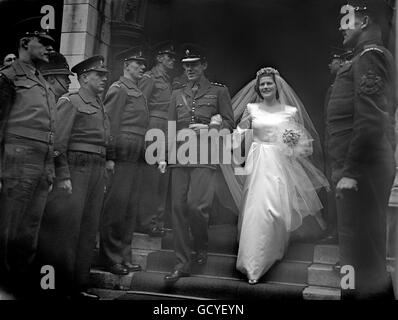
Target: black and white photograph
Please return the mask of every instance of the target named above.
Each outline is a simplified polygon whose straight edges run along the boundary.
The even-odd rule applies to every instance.
[[[249,303],[327,300],[393,301],[398,299],[398,275],[395,271],[398,250],[397,105],[397,2],[392,0],[0,0],[0,174],[0,300],[51,302],[123,301],[146,308],[142,319],[187,318],[252,317]]]

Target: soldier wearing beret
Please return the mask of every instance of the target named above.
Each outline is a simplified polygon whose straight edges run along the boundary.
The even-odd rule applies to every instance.
[[[127,56],[124,60],[124,73],[119,80],[112,84],[106,95],[105,102],[105,108],[111,123],[112,151],[109,155],[109,159],[113,160],[115,164],[114,171],[104,204],[101,226],[100,257],[102,265],[109,271],[115,274],[127,274],[131,271],[139,271],[142,267],[132,263],[131,244],[138,208],[138,189],[141,184],[141,174],[144,158],[145,135],[149,121],[149,115],[146,98],[138,86],[138,82],[143,76],[146,60],[139,48],[133,48],[125,52]]]
[[[168,135],[170,143],[168,149],[172,179],[171,188],[172,223],[174,235],[174,247],[177,258],[177,264],[173,272],[164,277],[166,282],[176,282],[180,277],[189,276],[191,269],[191,252],[189,230],[191,230],[194,248],[196,255],[195,262],[199,264],[205,264],[207,260],[208,230],[208,225],[210,210],[214,195],[213,183],[213,175],[218,166],[210,161],[210,153],[206,157],[208,161],[202,164],[201,149],[200,129],[207,132],[210,128],[233,130],[234,122],[231,102],[228,90],[225,86],[209,82],[204,73],[207,67],[207,62],[203,49],[195,45],[187,45],[184,51],[185,55],[182,62],[189,81],[187,85],[178,90],[173,91],[169,108],[168,120],[169,124],[176,123],[177,132],[184,130],[194,133],[194,143],[196,154],[191,154],[192,150],[188,150],[188,162],[173,159],[170,153],[174,147],[172,145],[175,138],[169,130]],[[162,159],[162,151],[160,153],[159,169],[164,172],[167,165]],[[179,148],[187,141],[178,141],[176,145],[177,155]]]
[[[12,64],[1,69],[0,74],[0,194],[0,270],[5,279],[4,272],[11,272],[15,277],[13,284],[17,285],[16,281],[23,283],[36,253],[39,228],[48,193],[51,188],[54,175],[53,154],[53,149],[55,118],[55,100],[48,84],[43,77],[38,68],[40,62],[48,62],[48,53],[53,50],[54,41],[47,33],[37,28],[40,23],[35,19],[29,19],[19,24],[19,28],[26,29],[19,37],[19,58]]]
[[[355,288],[343,290],[343,297],[352,298],[372,298],[381,297],[389,293],[391,282],[386,271],[386,212],[395,171],[394,154],[395,143],[393,130],[394,100],[394,65],[392,55],[382,44],[376,4],[370,1],[351,1],[350,5],[356,10],[354,28],[342,29],[344,37],[343,43],[346,48],[354,50],[352,61],[343,65],[338,71],[327,109],[328,150],[332,164],[332,178],[336,189],[339,243],[340,247],[340,264],[353,266],[355,273]]]
[[[155,52],[156,64],[150,71],[146,72],[140,81],[139,87],[147,98],[149,111],[149,123],[148,130],[153,129],[159,129],[166,133],[168,110],[172,91],[170,75],[174,67],[175,57],[174,47],[170,42],[166,41],[156,45],[154,50]],[[160,174],[156,167],[148,165],[144,167],[145,184],[142,189],[140,205],[140,220],[141,226],[150,236],[162,236],[164,232],[162,225],[162,221],[166,210],[167,190],[169,179],[169,174]]]
[[[90,267],[93,256],[96,236],[99,226],[99,222],[105,187],[105,168],[107,149],[110,138],[110,124],[103,104],[99,95],[104,91],[108,72],[104,65],[104,58],[100,56],[94,56],[79,63],[72,68],[72,72],[76,73],[81,87],[78,92],[68,93],[61,97],[57,104],[57,113],[60,120],[57,130],[58,139],[56,144],[59,164],[57,168],[57,184],[51,195],[46,207],[45,218],[47,227],[52,230],[44,230],[43,234],[50,236],[53,242],[52,246],[46,246],[47,252],[43,252],[44,256],[48,258],[48,263],[54,266],[57,286],[61,294],[67,294],[80,299],[95,299],[99,297],[85,292],[89,283]]]

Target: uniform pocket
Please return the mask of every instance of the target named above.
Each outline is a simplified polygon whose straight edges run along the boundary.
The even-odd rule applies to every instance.
[[[78,106],[77,110],[82,113],[90,115],[97,113],[99,110],[97,108],[89,106],[90,105],[85,105],[81,106]]]
[[[19,79],[14,81],[14,84],[17,89],[29,89],[37,85],[38,85],[38,83],[32,80],[28,79]]]
[[[24,146],[15,145],[11,144],[5,144],[4,148],[3,165],[3,176],[6,178],[17,178],[22,177],[23,173],[23,169],[26,159],[30,153],[29,149]]]

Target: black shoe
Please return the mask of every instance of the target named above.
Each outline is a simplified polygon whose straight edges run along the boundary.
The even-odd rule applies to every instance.
[[[152,237],[163,237],[165,234],[165,230],[162,228],[156,226],[151,228],[150,228],[148,232],[148,235]]]
[[[121,264],[118,263],[108,267],[106,267],[106,270],[116,275],[126,275],[130,272],[129,271],[126,267]]]
[[[71,296],[70,298],[73,300],[99,300],[100,298],[99,296],[91,293],[89,293],[85,291],[81,291],[81,292],[76,293]]]
[[[181,271],[182,270],[176,270],[171,273],[167,275],[164,277],[164,281],[168,282],[169,283],[173,283],[175,282],[182,277],[189,277],[190,275],[190,273]]]
[[[195,259],[197,264],[202,265],[206,264],[207,262],[207,252],[205,251],[199,251],[196,255]]]
[[[127,271],[134,272],[140,271],[142,270],[141,266],[137,264],[133,264],[129,262],[123,262],[122,265],[124,267],[127,269],[129,270]]]

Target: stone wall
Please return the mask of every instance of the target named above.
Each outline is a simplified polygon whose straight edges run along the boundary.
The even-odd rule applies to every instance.
[[[106,58],[109,56],[111,36],[111,0],[65,0],[64,3],[60,52],[65,55],[68,62],[71,67],[83,60],[93,55],[100,54]],[[76,77],[72,77],[72,82],[70,88],[71,91],[80,88]]]

